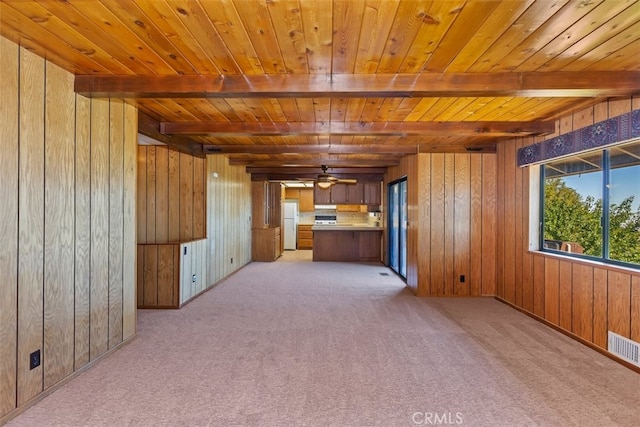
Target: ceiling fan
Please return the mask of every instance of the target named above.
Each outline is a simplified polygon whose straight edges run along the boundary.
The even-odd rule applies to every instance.
[[[338,183],[351,184],[356,184],[357,180],[355,179],[337,178],[327,173],[328,167],[329,166],[323,165],[321,166],[322,172],[313,180],[320,189],[326,189],[330,188],[334,184]]]

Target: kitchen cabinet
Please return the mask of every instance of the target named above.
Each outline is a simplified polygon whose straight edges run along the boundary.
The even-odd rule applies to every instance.
[[[363,204],[364,200],[364,183],[346,184],[336,183],[331,188],[331,204],[347,204],[356,205]]]
[[[296,188],[291,188],[287,187],[286,189],[285,187],[285,199],[296,199],[296,200],[300,198],[300,189]]]
[[[359,182],[355,184],[348,184],[336,183],[329,189],[324,190],[320,189],[316,186],[314,192],[315,204],[333,204],[340,205],[344,204],[351,205],[381,205],[381,188],[379,182]]]
[[[330,198],[331,204],[344,204],[348,203],[348,193],[347,184],[342,184],[338,183],[333,185],[330,189]]]
[[[318,205],[319,204],[331,204],[331,188],[327,189],[321,189],[316,185],[314,188],[314,204]]]
[[[304,189],[300,189],[299,198],[299,212],[314,212],[314,190],[310,188],[306,188]]]
[[[381,184],[378,182],[367,182],[363,184],[363,204],[370,205],[381,205],[382,201],[381,190]]]
[[[308,224],[298,224],[297,243],[297,249],[313,249],[313,235],[312,226],[314,225]]]
[[[354,184],[346,185],[347,189],[347,198],[346,203],[351,204],[358,205],[364,203],[364,183],[360,182]]]
[[[311,188],[286,188],[284,199],[293,199],[298,201],[298,208],[299,212],[314,212],[314,190]]]

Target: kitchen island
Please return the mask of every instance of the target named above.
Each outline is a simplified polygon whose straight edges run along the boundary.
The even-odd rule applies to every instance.
[[[313,235],[313,261],[334,261],[357,262],[382,262],[381,240],[383,227],[354,224],[354,225],[337,224],[339,225],[315,225],[312,227]]]

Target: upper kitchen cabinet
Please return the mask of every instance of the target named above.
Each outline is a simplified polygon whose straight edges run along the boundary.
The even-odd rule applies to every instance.
[[[294,199],[298,201],[298,208],[299,212],[314,212],[314,190],[311,188],[286,188],[285,193],[285,199]]]
[[[355,184],[343,184],[339,183],[335,184],[329,189],[324,190],[320,189],[316,186],[315,191],[315,204],[338,204],[361,205],[365,204],[370,205],[381,205],[381,190],[379,182],[359,182]]]
[[[350,184],[346,185],[347,195],[347,199],[345,203],[352,204],[364,204],[364,184],[361,182],[354,184]]]
[[[346,184],[333,184],[330,189],[330,200],[332,204],[344,204],[348,203],[348,190]]]
[[[378,182],[367,182],[363,184],[363,204],[370,205],[381,205],[382,201],[381,190],[381,184]]]
[[[314,212],[314,190],[310,188],[306,189],[300,189],[299,200],[299,212]]]
[[[320,188],[316,185],[314,188],[314,204],[318,205],[321,204],[331,204],[331,188],[327,189],[322,189]]]

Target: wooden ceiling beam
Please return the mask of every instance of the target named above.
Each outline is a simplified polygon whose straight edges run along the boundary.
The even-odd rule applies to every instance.
[[[205,154],[240,154],[244,153],[249,154],[400,154],[415,154],[419,151],[417,145],[251,145],[246,144],[242,145],[204,145],[203,150]]]
[[[304,168],[308,167],[318,169],[323,165],[331,165],[335,167],[348,167],[356,164],[360,167],[382,167],[395,166],[399,165],[400,161],[399,157],[392,157],[390,156],[383,159],[319,159],[313,158],[285,160],[272,160],[245,158],[229,158],[229,165],[238,166],[244,166],[256,168],[277,168],[281,167],[292,168]]]
[[[181,136],[176,136],[166,135],[160,132],[160,123],[156,120],[144,113],[140,111],[138,113],[138,132],[151,138],[166,144],[169,149],[193,155],[194,156],[204,158],[205,156],[201,144],[192,141],[188,138]]]
[[[287,173],[286,167],[278,170],[274,169],[274,171],[269,173],[251,173],[251,181],[263,181],[267,180],[274,181],[284,181],[299,180],[310,181],[316,179],[318,175],[318,172],[299,175],[291,174]],[[350,173],[348,174],[330,174],[333,176],[340,179],[355,179],[361,182],[381,182],[384,178],[384,173],[374,174],[368,174]]]
[[[246,172],[251,174],[266,175],[276,174],[290,177],[293,176],[303,178],[313,178],[323,171],[318,167],[258,167],[246,166]],[[387,167],[334,167],[330,162],[327,172],[331,175],[340,178],[347,178],[359,175],[380,175],[386,173]]]
[[[436,134],[489,134],[498,136],[515,135],[549,134],[555,131],[555,121],[519,122],[373,122],[326,122],[235,122],[231,123],[209,122],[163,122],[159,125],[162,134],[175,135],[243,136],[315,135],[357,135],[380,136],[398,136]]]
[[[90,97],[147,98],[330,98],[427,97],[498,97],[513,96],[542,97],[589,97],[622,96],[637,93],[640,71],[588,71],[568,72],[556,71],[552,72],[445,73],[399,74],[326,74],[216,75],[76,75],[74,88],[77,93]]]

